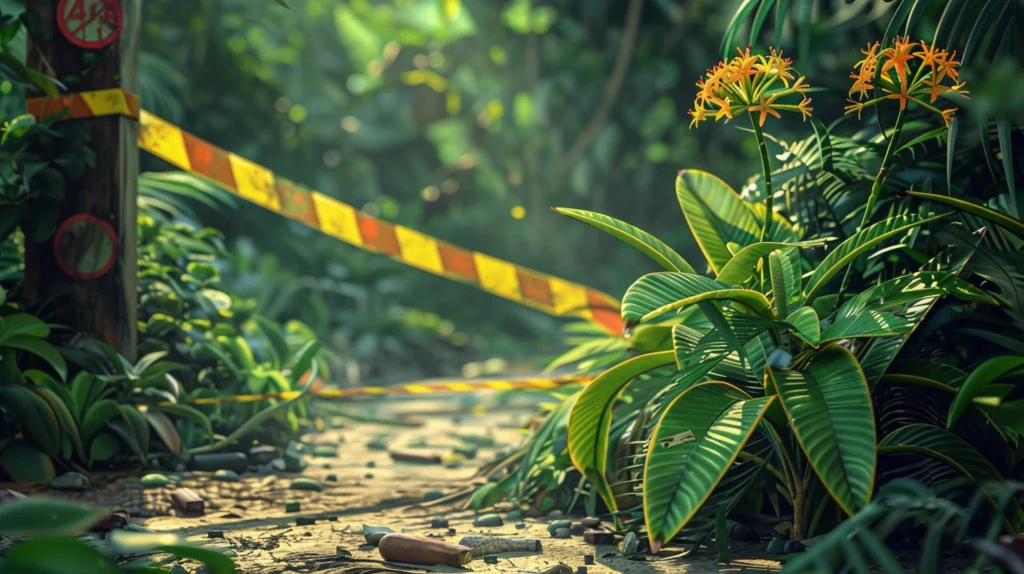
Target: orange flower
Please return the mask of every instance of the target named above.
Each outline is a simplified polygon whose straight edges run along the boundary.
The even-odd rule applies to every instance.
[[[768,115],[780,117],[779,110],[796,111],[806,115],[812,110],[804,104],[786,104],[778,100],[791,95],[802,96],[809,88],[804,77],[794,73],[791,60],[784,58],[782,53],[772,49],[768,55],[751,55],[750,47],[738,50],[738,55],[727,61],[719,62],[697,81],[698,92],[695,98],[690,127],[697,126],[713,112],[715,121],[733,119],[735,115],[747,112],[760,114],[760,124],[763,125]]]
[[[803,116],[805,121],[812,116],[813,108],[809,107],[812,100],[811,98],[804,98],[797,107],[800,112]]]
[[[955,84],[959,77],[957,69],[960,63],[953,54],[922,41],[911,43],[908,37],[896,37],[893,45],[878,52],[879,43],[871,44],[862,52],[865,57],[855,65],[855,73],[850,76],[854,81],[849,92],[850,104],[845,108],[847,115],[855,112],[860,116],[864,108],[888,100],[897,100],[901,110],[906,110],[910,102],[938,114],[948,123],[956,109],[943,111],[933,106],[940,94],[956,93],[966,96],[963,84]],[[882,92],[880,96],[868,100],[869,92],[877,89]],[[881,73],[876,79],[875,71],[881,62]],[[896,71],[895,77],[890,72]],[[947,77],[950,81],[944,82]]]

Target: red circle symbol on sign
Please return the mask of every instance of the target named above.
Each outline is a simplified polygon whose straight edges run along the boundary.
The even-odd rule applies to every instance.
[[[64,272],[73,277],[80,279],[95,279],[108,273],[116,263],[117,253],[117,234],[110,224],[95,216],[86,214],[77,214],[64,221],[59,227],[54,238],[54,247],[57,263]]]
[[[89,49],[98,49],[103,48],[115,42],[121,33],[124,21],[120,0],[60,0],[57,9],[58,26],[66,39],[77,46]]]

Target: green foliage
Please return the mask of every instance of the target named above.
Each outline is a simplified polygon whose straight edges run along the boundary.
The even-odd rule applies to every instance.
[[[22,538],[6,549],[0,560],[0,572],[7,574],[56,574],[67,571],[70,567],[100,574],[143,571],[169,573],[173,570],[165,563],[185,559],[203,564],[210,574],[233,574],[236,570],[231,558],[215,550],[182,544],[176,535],[170,534],[117,531],[111,533],[105,545],[103,539],[86,533],[110,512],[96,505],[38,497],[30,497],[25,499],[6,502],[0,509],[0,535]],[[124,556],[145,557],[125,565]],[[158,554],[169,558],[154,559]]]

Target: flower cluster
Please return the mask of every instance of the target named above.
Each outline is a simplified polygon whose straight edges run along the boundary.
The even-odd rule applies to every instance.
[[[732,119],[735,115],[747,112],[759,115],[759,125],[763,126],[768,115],[780,118],[780,111],[799,112],[805,119],[811,115],[810,99],[804,95],[809,88],[803,76],[797,76],[792,66],[792,61],[773,49],[768,56],[752,56],[749,47],[745,50],[739,49],[739,55],[728,62],[721,62],[709,71],[696,83],[699,90],[694,103],[694,108],[688,112],[692,117],[691,128],[708,119],[708,114],[713,114],[716,121],[723,118]],[[794,95],[801,99],[796,103],[783,103],[782,99]]]
[[[892,46],[879,52],[881,45],[877,42],[862,50],[864,58],[855,65],[855,73],[850,76],[854,81],[849,93],[849,105],[845,108],[847,114],[856,112],[859,118],[864,108],[888,100],[899,100],[900,110],[905,110],[908,102],[912,101],[923,108],[941,115],[946,123],[950,122],[958,108],[940,109],[934,105],[941,94],[955,93],[967,96],[964,84],[960,82],[955,50],[952,54],[943,49],[937,49],[923,41],[911,43],[908,37],[897,37]],[[876,88],[881,92],[882,96],[866,99]]]

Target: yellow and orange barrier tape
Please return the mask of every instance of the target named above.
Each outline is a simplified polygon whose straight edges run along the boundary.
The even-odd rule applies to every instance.
[[[592,377],[562,377],[557,378],[505,379],[475,380],[437,380],[389,387],[373,386],[359,387],[344,389],[324,388],[319,380],[314,381],[314,389],[309,395],[314,398],[327,399],[336,399],[358,397],[372,397],[402,395],[416,395],[450,393],[463,393],[485,391],[501,391],[539,389],[553,389],[568,385],[589,383]],[[300,397],[301,391],[289,391],[276,393],[231,395],[227,396],[205,397],[179,403],[199,406],[219,404],[255,402],[272,399],[288,400]],[[169,403],[157,403],[157,406],[173,404]]]
[[[139,108],[137,99],[124,92],[122,97],[105,90],[68,95],[61,98],[38,98],[29,101],[29,112],[41,118],[68,111],[75,118],[138,114],[139,123],[139,147],[182,170],[208,179],[242,198],[356,247],[386,256],[430,273],[475,286],[495,295],[542,311],[554,316],[576,316],[592,322],[612,334],[621,334],[623,325],[619,312],[620,301],[602,292],[477,252],[464,249],[408,228],[373,217],[347,204],[315,191],[309,191],[257,164],[213,145]]]

